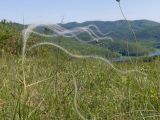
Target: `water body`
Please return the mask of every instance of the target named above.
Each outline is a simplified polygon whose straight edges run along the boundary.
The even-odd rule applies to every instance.
[[[150,57],[156,56],[160,56],[160,49],[156,49],[156,50],[148,55]]]
[[[123,57],[116,58],[112,58],[111,61],[115,62],[119,62],[128,61],[128,60],[136,58],[137,57],[125,56],[121,56]],[[137,58],[149,57],[160,56],[160,49],[155,49],[155,51],[151,53],[147,56],[141,56]]]

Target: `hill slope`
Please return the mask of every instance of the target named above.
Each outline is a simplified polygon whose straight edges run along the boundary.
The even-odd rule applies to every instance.
[[[71,29],[77,27],[81,27],[86,26],[92,24],[96,25],[103,33],[111,32],[110,36],[115,39],[133,39],[131,32],[129,31],[127,22],[123,20],[119,20],[117,21],[89,21],[81,23],[73,22],[65,24],[62,24],[62,26],[68,29]],[[129,21],[132,26],[134,30],[138,35],[138,38],[141,39],[155,39],[155,38],[154,36],[157,36],[160,31],[160,23],[152,21],[146,20],[136,20],[134,21]],[[147,30],[145,34],[145,30],[153,29],[154,31],[153,33],[152,31],[149,33],[147,32]],[[150,37],[146,37],[147,35],[148,33]],[[157,39],[159,39],[160,38],[156,38]],[[156,32],[156,35],[155,34]]]
[[[64,27],[68,29],[72,29],[72,28],[85,26],[93,24],[97,26],[103,33],[112,32],[108,35],[114,39],[114,42],[111,42],[103,41],[103,44],[98,44],[96,43],[91,45],[87,45],[81,44],[77,42],[72,42],[72,40],[67,41],[65,38],[62,42],[65,48],[70,49],[76,48],[74,50],[84,53],[88,53],[88,54],[92,53],[96,53],[99,55],[105,56],[109,54],[112,56],[119,55],[117,56],[125,54],[126,56],[129,51],[130,55],[135,56],[137,48],[139,52],[138,56],[139,55],[146,55],[150,53],[153,49],[153,47],[159,47],[160,45],[160,34],[159,36],[160,30],[160,23],[155,22],[147,20],[143,20],[129,21],[133,27],[139,40],[142,40],[136,44],[135,45],[135,41],[128,41],[128,49],[127,46],[126,40],[133,39],[133,35],[131,33],[128,29],[128,27],[126,21],[120,20],[118,21],[111,22],[97,21],[90,21],[82,23],[78,23],[74,22],[65,24],[60,24]],[[1,22],[0,25],[0,34],[1,32],[0,38],[1,48],[6,50],[12,53],[17,53],[17,48],[19,52],[21,49],[21,39],[22,41],[21,30],[23,29],[23,25],[15,23],[7,23]],[[81,36],[83,40],[88,39],[84,37],[86,36],[81,35]],[[45,28],[40,28],[41,32],[46,32],[42,30]]]

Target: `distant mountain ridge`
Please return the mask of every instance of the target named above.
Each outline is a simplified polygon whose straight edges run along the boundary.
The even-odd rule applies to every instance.
[[[129,40],[134,40],[133,35],[129,29],[129,27],[126,21],[124,20],[118,20],[116,21],[88,21],[80,23],[76,22],[71,22],[63,24],[59,24],[63,27],[67,29],[72,29],[78,27],[82,27],[90,25],[95,25],[104,33],[111,33],[108,35],[114,39],[119,40],[124,40],[128,39]],[[134,21],[129,20],[128,22],[130,23],[136,34],[138,39],[141,40],[160,40],[160,23],[154,21],[148,20],[132,20]],[[22,24],[16,23],[12,23],[20,30],[22,30],[24,28]],[[26,27],[29,25],[25,25]]]
[[[108,36],[113,38],[114,40],[113,41],[107,40],[108,39],[98,42],[92,42],[88,44],[84,44],[82,41],[82,43],[74,39],[69,38],[61,37],[61,41],[58,36],[58,38],[42,38],[37,35],[35,35],[29,38],[36,38],[36,39],[32,39],[33,41],[37,39],[42,39],[49,41],[55,42],[60,40],[59,44],[71,50],[85,54],[89,54],[91,53],[101,55],[106,57],[107,56],[129,56],[127,55],[134,56],[140,56],[147,55],[155,50],[155,48],[160,48],[160,23],[154,22],[155,21],[143,20],[129,21],[133,28],[136,33],[138,40],[138,42],[132,41],[133,37],[133,35],[129,29],[128,28],[127,22],[123,20],[120,20],[116,21],[89,21],[81,23],[77,23],[75,22],[64,24],[60,24],[61,26],[66,28],[68,29],[72,29],[76,27],[81,27],[91,25],[95,25],[104,33],[110,33]],[[11,48],[11,52],[18,48],[20,51],[20,47],[22,42],[17,42],[22,39],[21,32],[24,28],[25,27],[26,29],[28,25],[23,26],[22,24],[15,23],[11,22],[3,21],[1,22],[0,23],[0,33],[1,31],[0,39],[0,43],[4,46],[7,44]],[[50,34],[54,33],[54,32],[47,28],[43,26],[38,26],[35,30],[40,33],[45,34]],[[77,35],[83,40],[86,41],[90,39],[88,35],[89,34],[82,33]],[[91,27],[92,30],[102,37],[105,37],[97,31],[94,27]],[[137,52],[138,49],[138,54]]]
[[[116,21],[87,21],[82,23],[72,22],[64,24],[60,24],[65,28],[70,29],[77,27],[81,27],[86,26],[91,24],[95,25],[104,33],[111,32],[110,35],[112,38],[117,39],[133,39],[133,34],[132,36],[131,32],[128,27],[127,21],[124,20],[118,20]],[[160,23],[148,20],[136,20],[132,21],[128,21],[130,23],[136,34],[138,39],[143,39],[141,40],[149,39],[156,40],[160,40]]]

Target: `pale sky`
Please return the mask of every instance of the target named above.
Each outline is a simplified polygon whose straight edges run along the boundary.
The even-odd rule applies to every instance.
[[[10,20],[16,22],[22,23],[23,19],[23,15],[27,24],[37,22],[42,22],[59,23],[64,15],[64,22],[70,22],[74,21],[79,22],[95,20],[111,21],[116,20],[123,19],[119,9],[116,0],[1,0],[0,5],[1,5],[0,10],[0,19],[4,19]],[[142,19],[147,19],[156,21],[160,22],[160,0],[121,0],[121,4],[123,8],[125,14],[129,20]]]

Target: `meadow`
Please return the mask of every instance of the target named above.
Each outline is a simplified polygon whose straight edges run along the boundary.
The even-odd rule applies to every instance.
[[[84,58],[80,59],[69,56],[66,53],[55,47],[47,46],[42,46],[35,48],[27,53],[24,64],[23,64],[21,53],[21,37],[19,32],[11,32],[11,28],[0,32],[4,33],[3,40],[6,38],[5,42],[1,40],[1,46],[0,69],[0,119],[9,120],[11,119],[16,120],[76,120],[86,119],[107,120],[160,120],[160,85],[159,81],[160,75],[160,59],[159,57],[140,59],[136,62],[135,61],[115,62],[112,63],[115,67],[121,71],[127,71],[136,69],[140,72],[135,71],[123,73],[115,70],[112,66],[97,59],[90,58],[86,59]],[[88,48],[90,52],[88,53],[98,51],[98,54],[102,53],[102,57],[107,55],[104,55],[108,50],[90,45],[87,47],[83,47],[83,45],[78,45],[84,49]],[[37,37],[32,35],[31,40],[28,44],[30,45],[36,42]],[[74,49],[69,49],[74,53],[78,53],[73,46]],[[6,40],[11,39],[12,37],[12,42]],[[113,55],[111,51],[109,55]],[[117,56],[120,54],[114,54]],[[25,78],[25,84],[23,83]],[[74,44],[74,40],[72,45]],[[64,44],[68,44],[61,42]]]

